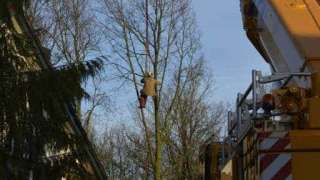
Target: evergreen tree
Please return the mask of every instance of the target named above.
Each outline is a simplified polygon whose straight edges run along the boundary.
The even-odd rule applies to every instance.
[[[1,5],[0,12],[0,179],[44,179],[56,179],[66,176],[72,179],[77,179],[86,176],[84,168],[87,157],[82,149],[83,143],[82,138],[74,132],[68,123],[71,116],[75,116],[75,113],[69,110],[74,109],[75,102],[87,96],[80,84],[90,76],[94,76],[102,67],[101,61],[97,60],[53,68],[44,69],[40,63],[36,49],[33,43],[35,40],[31,38],[23,32],[19,32],[18,24],[12,18],[13,15],[11,11],[22,12],[22,5],[9,1],[0,0]],[[21,8],[19,9],[9,9],[11,8]]]

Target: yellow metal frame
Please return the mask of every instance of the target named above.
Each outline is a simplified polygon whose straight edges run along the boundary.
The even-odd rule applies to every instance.
[[[319,172],[320,154],[320,130],[296,130],[290,131],[290,135],[292,154],[292,171],[293,179],[298,180],[316,180],[320,178]]]

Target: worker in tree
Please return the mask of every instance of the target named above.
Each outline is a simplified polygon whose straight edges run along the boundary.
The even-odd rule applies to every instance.
[[[139,102],[140,106],[141,109],[145,108],[147,100],[148,95],[149,96],[153,97],[157,95],[156,92],[156,88],[160,83],[161,82],[155,79],[154,78],[153,73],[149,72],[145,74],[143,79],[141,81],[144,85],[142,90],[140,92]]]

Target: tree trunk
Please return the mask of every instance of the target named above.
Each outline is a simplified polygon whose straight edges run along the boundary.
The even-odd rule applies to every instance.
[[[156,180],[160,180],[161,178],[161,152],[162,148],[161,133],[161,127],[159,109],[159,99],[157,95],[155,98],[154,96],[154,101],[155,119],[155,133],[156,149],[156,153],[154,169],[154,179]]]

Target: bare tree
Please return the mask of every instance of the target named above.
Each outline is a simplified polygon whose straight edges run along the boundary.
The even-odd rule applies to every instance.
[[[144,147],[141,141],[142,138],[137,134],[132,132],[128,129],[126,127],[117,125],[112,128],[105,131],[101,137],[97,137],[96,144],[96,148],[105,168],[109,178],[112,179],[136,179],[140,178],[142,179],[146,179],[143,172],[145,172],[143,164],[145,158]]]
[[[107,83],[108,81],[104,78],[103,74],[92,78],[89,84],[86,85],[86,89],[90,92],[90,98],[86,101],[84,102],[84,106],[82,109],[82,117],[83,125],[86,131],[89,136],[94,136],[94,120],[102,120],[105,118],[104,115],[105,113],[109,112],[111,102],[109,93],[103,88],[103,85]]]
[[[52,62],[55,64],[62,64],[86,61],[97,51],[98,43],[98,35],[95,26],[95,18],[91,10],[91,3],[87,0],[54,0],[50,1],[42,0],[33,0],[30,5],[29,12],[29,18],[30,20],[46,38],[43,40],[48,48],[50,48],[53,57]]]
[[[162,123],[161,135],[163,144],[162,159],[161,165],[163,170],[162,175],[162,179],[199,179],[201,176],[200,147],[209,140],[213,141],[218,140],[220,133],[220,128],[223,122],[225,113],[224,105],[212,103],[213,102],[211,98],[213,82],[202,59],[196,59],[195,62],[184,68],[180,76],[174,76],[171,81],[171,85],[163,91],[161,105],[161,118],[166,115],[166,119]],[[111,130],[103,134],[97,145],[102,159],[105,163],[105,167],[110,177],[117,179],[128,179],[133,178],[150,179],[149,173],[152,172],[147,152],[147,147],[144,129],[140,113],[137,112],[130,117],[137,120],[137,124],[139,128],[132,131],[122,126],[120,128],[117,126]],[[182,84],[180,89],[176,94],[174,90],[178,81]],[[154,137],[154,125],[150,124],[150,134]],[[177,99],[171,104],[173,97]],[[149,115],[145,118],[149,120]],[[155,142],[153,137],[152,142]],[[152,147],[153,152],[155,147]]]
[[[191,11],[191,4],[190,0],[148,0],[150,1],[140,0],[133,1],[127,0],[101,0],[102,6],[100,10],[105,19],[103,25],[107,39],[111,44],[113,53],[109,63],[115,67],[121,77],[131,82],[137,96],[139,96],[139,78],[147,72],[153,72],[155,78],[162,82],[160,86],[156,89],[157,96],[153,97],[152,102],[153,105],[149,112],[140,111],[140,119],[143,125],[146,146],[149,160],[152,165],[154,179],[161,179],[161,157],[163,149],[162,147],[163,123],[170,112],[173,108],[169,108],[166,114],[161,114],[161,106],[162,92],[168,85],[169,78],[173,76],[176,71],[180,77],[182,71],[190,62],[191,57],[189,55],[197,53],[191,52],[197,46],[198,40],[193,13]],[[173,91],[178,91],[181,86],[179,81]],[[170,103],[174,104],[175,98],[172,98]],[[151,116],[152,121],[149,120]]]
[[[201,146],[209,139],[214,140],[218,140],[219,137],[221,124],[224,118],[225,112],[225,107],[221,104],[212,104],[210,100],[213,83],[202,61],[201,60],[186,69],[184,78],[180,80],[184,87],[178,91],[176,100],[173,106],[170,105],[168,99],[172,99],[174,95],[172,89],[169,88],[165,93],[162,108],[163,106],[166,112],[170,107],[172,109],[167,119],[164,138],[165,144],[166,169],[167,175],[170,179],[199,179],[201,176],[201,164],[199,160],[200,153],[199,151]],[[175,79],[173,82],[176,84],[179,80]]]

